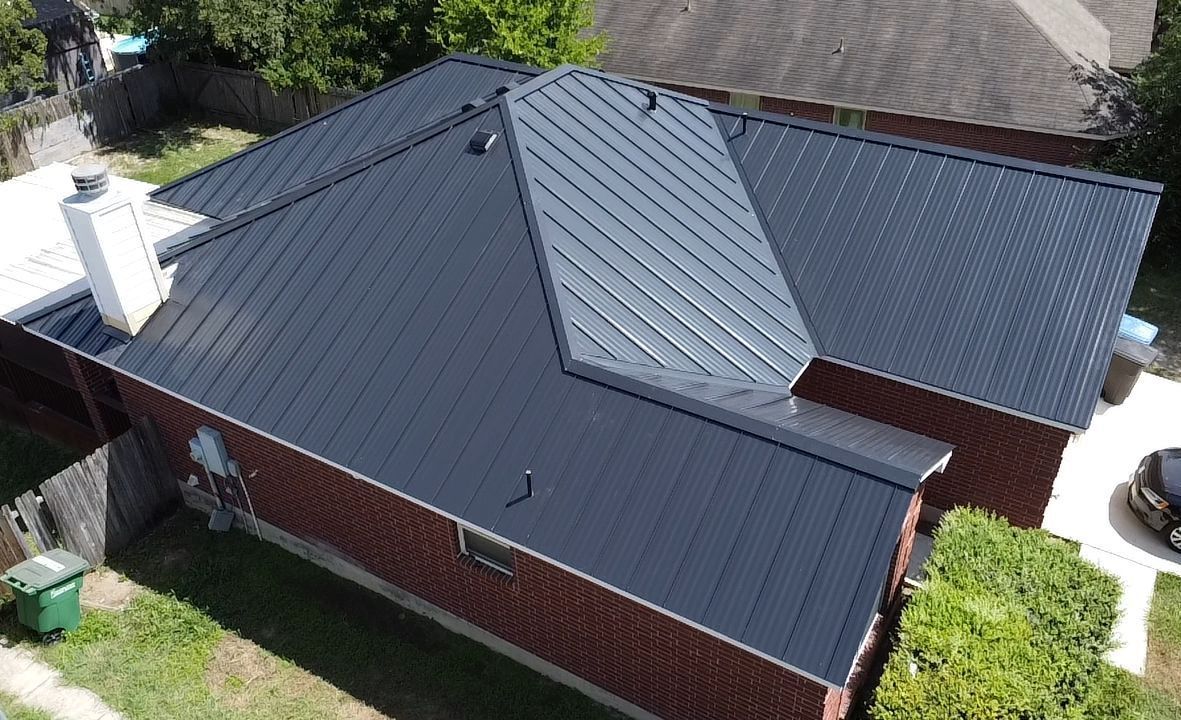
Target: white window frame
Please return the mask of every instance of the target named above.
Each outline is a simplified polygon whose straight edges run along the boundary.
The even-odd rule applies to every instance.
[[[868,117],[868,111],[860,108],[845,106],[835,106],[834,109],[832,122],[839,126],[853,129],[864,130]],[[841,125],[839,121],[841,111],[847,111],[860,113],[861,123],[859,126],[845,125]]]
[[[461,556],[465,556],[500,573],[510,576],[515,576],[514,569],[503,565],[495,560],[468,549],[465,534],[469,532],[480,537],[489,542],[504,548],[509,551],[510,557],[515,555],[512,547],[472,527],[456,522],[457,533]]]
[[[761,110],[761,96],[756,94],[732,92],[729,95],[729,104],[739,108],[756,111]],[[753,99],[754,105],[739,103],[738,99],[745,99],[748,103]]]

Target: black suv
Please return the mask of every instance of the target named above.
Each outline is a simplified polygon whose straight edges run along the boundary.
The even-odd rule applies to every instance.
[[[1146,525],[1155,531],[1161,532],[1169,546],[1175,551],[1181,552],[1181,448],[1171,448],[1157,451],[1147,456],[1141,461],[1129,486],[1128,503],[1135,515]]]

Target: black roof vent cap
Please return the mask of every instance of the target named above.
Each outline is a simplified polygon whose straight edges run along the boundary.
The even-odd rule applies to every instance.
[[[646,96],[648,101],[647,110],[651,112],[657,110],[657,92],[650,90],[646,90]]]
[[[520,86],[518,82],[509,82],[497,87],[495,90],[495,94],[498,96],[503,95]]]
[[[468,102],[461,106],[461,109],[463,112],[467,112],[481,106],[487,102],[482,98],[477,98]]]
[[[472,137],[469,142],[469,146],[472,151],[477,154],[484,154],[490,149],[498,138],[498,134],[494,132],[483,130],[478,130]]]

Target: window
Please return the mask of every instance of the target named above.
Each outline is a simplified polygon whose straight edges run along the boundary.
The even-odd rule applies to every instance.
[[[834,112],[834,123],[841,126],[858,129],[865,129],[866,112],[863,110],[837,107]]]
[[[760,110],[760,95],[740,93],[731,93],[729,99],[729,104],[736,107],[752,110]]]
[[[511,548],[471,529],[459,525],[460,552],[496,570],[511,575],[514,569],[513,553]]]

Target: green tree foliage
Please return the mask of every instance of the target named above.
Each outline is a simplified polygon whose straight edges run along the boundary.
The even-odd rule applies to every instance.
[[[154,52],[167,59],[184,59],[258,71],[275,87],[312,86],[322,90],[332,86],[367,90],[436,56],[427,32],[434,0],[134,0],[132,16],[135,25],[148,30]]]
[[[45,35],[37,29],[24,28],[23,23],[35,17],[35,12],[29,0],[0,0],[0,94],[16,91],[37,91],[45,88],[45,58],[47,41]]]
[[[603,34],[588,34],[587,30],[593,24],[593,0],[439,0],[431,30],[435,41],[448,52],[466,52],[548,68],[567,63],[592,66],[607,42]]]
[[[1003,520],[979,511],[962,509],[951,512],[940,526],[927,567],[928,579],[903,612],[897,643],[875,694],[872,716],[875,720],[1081,720],[1085,718],[1132,719],[1134,707],[1110,695],[1120,678],[1110,674],[1103,660],[1118,613],[1119,583],[1079,557],[1076,548],[1041,531],[1012,528]]]
[[[1158,265],[1176,267],[1181,253],[1181,1],[1165,0],[1160,5],[1161,32],[1155,52],[1136,69],[1132,84],[1132,94],[1143,113],[1140,129],[1125,138],[1108,143],[1100,152],[1096,163],[1101,169],[1123,175],[1163,182],[1165,187],[1148,253],[1149,258]]]

